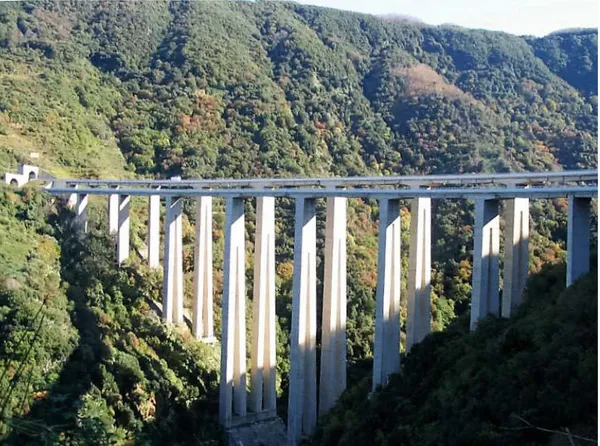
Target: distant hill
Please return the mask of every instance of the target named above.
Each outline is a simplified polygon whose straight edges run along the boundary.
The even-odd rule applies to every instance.
[[[188,176],[342,175],[421,172],[426,173],[553,169],[595,166],[597,145],[597,32],[591,30],[564,32],[539,39],[522,38],[504,33],[441,27],[290,3],[266,2],[48,2],[0,3],[0,166],[15,165],[16,159],[34,151],[42,153],[42,163],[55,173],[75,173],[92,176],[123,175],[125,170],[141,175],[163,176],[181,174]],[[413,91],[414,67],[426,67],[439,78],[426,88]]]
[[[574,29],[557,31],[542,38],[529,41],[534,49],[536,56],[543,60],[550,70],[558,75],[582,93],[592,96],[597,96],[598,90],[598,59],[597,44],[598,36],[597,29]]]

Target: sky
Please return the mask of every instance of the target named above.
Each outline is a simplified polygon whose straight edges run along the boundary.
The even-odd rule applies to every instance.
[[[598,0],[296,0],[302,3],[380,15],[387,14],[400,14],[415,17],[429,24],[436,25],[449,23],[470,28],[479,28],[509,32],[513,34],[542,36],[559,29],[579,27],[598,27]]]

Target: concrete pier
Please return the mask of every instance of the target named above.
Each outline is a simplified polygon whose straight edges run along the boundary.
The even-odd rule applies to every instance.
[[[275,416],[276,404],[276,334],[275,295],[275,201],[274,197],[258,197],[257,202],[257,215],[254,260],[254,281],[252,334],[251,379],[250,409],[256,413],[271,411]]]
[[[146,240],[148,252],[148,256],[147,260],[149,268],[158,268],[160,265],[159,255],[160,249],[160,207],[161,209],[160,195],[152,195],[148,197],[148,231]]]
[[[377,277],[375,336],[373,374],[373,391],[380,385],[385,385],[390,374],[398,372],[400,368],[400,319],[401,239],[400,202],[396,199],[381,199],[379,203],[380,207],[379,218],[378,279]]]
[[[107,211],[108,223],[108,230],[110,235],[114,235],[118,233],[119,221],[119,195],[117,193],[108,195],[108,199],[107,201],[108,207]]]
[[[88,228],[88,194],[77,194],[75,206],[75,223],[78,229],[79,230],[87,234]]]
[[[568,199],[569,200],[568,221],[567,248],[567,270],[566,285],[570,286],[576,279],[590,271],[590,213],[591,199],[575,197],[571,195]]]
[[[411,214],[409,260],[407,291],[408,297],[406,351],[410,351],[413,345],[420,342],[431,330],[431,198],[416,198],[411,201]]]
[[[195,254],[193,335],[205,341],[212,337],[212,197],[226,198],[219,420],[225,431],[227,444],[296,444],[315,430],[317,413],[326,414],[346,387],[346,287],[347,199],[378,200],[380,206],[373,372],[373,389],[388,383],[390,375],[400,371],[400,307],[402,271],[400,201],[411,200],[411,235],[407,276],[407,350],[430,332],[431,258],[431,200],[475,200],[475,211],[471,319],[471,328],[476,327],[477,320],[491,313],[509,317],[521,301],[528,273],[529,199],[569,198],[569,214],[567,284],[589,271],[590,241],[590,200],[598,195],[598,170],[522,173],[309,178],[251,178],[142,180],[53,179],[44,190],[57,197],[71,197],[82,222],[84,213],[83,196],[92,195],[109,196],[109,231],[117,234],[119,263],[129,256],[129,196],[148,197],[148,265],[158,265],[160,199],[167,201],[164,256],[163,319],[170,324],[183,322],[182,199],[198,199]],[[291,319],[289,392],[286,435],[276,412],[276,322],[275,207],[275,199],[296,200],[294,262]],[[246,316],[244,200],[257,199],[257,214],[254,262],[251,356],[246,358]],[[325,234],[320,378],[317,382],[317,231],[316,200],[328,199]],[[505,248],[502,301],[499,297],[499,201],[506,201],[505,222]],[[251,364],[249,399],[247,393],[247,363]]]
[[[183,202],[181,201],[181,207],[176,222],[176,232],[175,237],[176,245],[175,250],[177,262],[176,277],[176,292],[174,293],[173,312],[173,322],[176,324],[184,324],[184,296],[183,253],[183,217],[182,210]]]
[[[246,362],[245,283],[245,231],[244,202],[242,198],[231,197],[226,200],[225,240],[224,253],[222,318],[221,367],[219,413],[219,421],[227,427],[231,425],[234,416],[247,416],[246,371]]]
[[[214,342],[213,314],[213,262],[212,253],[213,247],[212,232],[213,228],[212,209],[212,197],[201,197],[196,200],[196,217],[194,273],[193,296],[194,307],[192,329],[193,334],[196,339],[201,339],[207,342]]]
[[[316,351],[316,216],[315,202],[314,198],[298,197],[296,201],[295,222],[294,257],[294,267],[292,300],[291,359],[289,382],[288,431],[288,440],[290,444],[296,444],[303,436],[311,434],[317,422]]]
[[[499,200],[491,200],[481,199],[476,201],[475,208],[474,242],[472,284],[471,312],[470,327],[472,331],[476,328],[477,320],[491,314],[498,316],[500,312],[499,289],[499,255],[500,229]]]
[[[118,218],[117,245],[117,260],[119,265],[129,258],[130,250],[130,196],[126,195],[119,195]]]
[[[182,199],[167,197],[166,202],[165,238],[164,251],[164,261],[163,268],[164,272],[163,285],[163,320],[168,323],[173,323],[178,324],[183,323],[183,263],[182,240]]]
[[[77,204],[78,194],[76,193],[72,193],[68,195],[66,202],[66,207],[69,209],[74,209],[75,205]]]
[[[319,415],[327,413],[335,403],[337,399],[346,388],[346,273],[347,229],[346,217],[347,209],[347,199],[339,197],[329,197],[327,201],[325,248],[324,283],[323,301],[321,355],[319,395]]]
[[[505,242],[504,247],[505,251],[504,262],[504,278],[501,316],[508,318],[520,304],[522,300],[522,295],[526,284],[528,272],[529,238],[529,199],[525,198],[515,198],[506,200],[505,217]]]

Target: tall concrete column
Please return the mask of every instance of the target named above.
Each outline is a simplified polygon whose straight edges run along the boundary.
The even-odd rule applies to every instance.
[[[376,311],[373,374],[373,391],[380,385],[385,385],[390,374],[400,371],[400,319],[401,241],[400,202],[396,199],[380,199],[379,224],[378,271],[376,298]]]
[[[470,328],[474,331],[478,319],[483,318],[489,314],[499,315],[500,311],[499,292],[499,255],[500,227],[499,204],[498,200],[480,199],[476,201],[475,210],[474,244],[473,257],[472,288]]]
[[[159,255],[160,247],[160,209],[161,205],[160,200],[160,195],[152,195],[148,197],[148,230],[147,234],[148,264],[149,268],[158,268],[160,265]]]
[[[505,237],[504,278],[502,304],[502,316],[508,318],[520,304],[522,300],[522,294],[526,284],[528,272],[529,228],[529,199],[525,198],[515,198],[506,201],[505,218]]]
[[[183,217],[182,210],[183,204],[181,199],[181,206],[176,220],[175,249],[177,261],[176,280],[176,292],[174,293],[173,310],[173,322],[176,324],[184,324],[184,284],[183,280],[184,276],[183,271]]]
[[[114,235],[118,233],[119,221],[119,195],[116,193],[108,196],[107,204],[108,204],[107,210],[108,224],[108,229],[109,235]]]
[[[163,282],[163,320],[168,323],[172,323],[179,324],[183,322],[183,267],[182,234],[181,230],[182,220],[182,199],[166,197],[166,210],[165,233],[164,256],[163,269],[164,273]]]
[[[212,210],[212,197],[208,196],[196,199],[196,230],[195,253],[194,276],[194,307],[192,331],[195,338],[210,342],[214,341],[213,318],[213,268],[212,251],[213,247],[212,232],[213,227]]]
[[[66,203],[66,207],[69,209],[74,209],[77,203],[78,198],[78,194],[75,192],[70,194],[69,193],[66,197],[67,199]],[[58,185],[60,186],[65,186],[65,184],[61,182],[62,183]],[[79,187],[75,184],[74,189],[76,189]]]
[[[567,270],[566,285],[569,286],[579,277],[589,272],[590,266],[590,210],[591,198],[569,196],[568,224],[567,245]]]
[[[222,318],[221,361],[220,395],[219,406],[219,417],[221,424],[228,426],[232,419],[233,415],[245,416],[247,412],[246,377],[246,354],[245,293],[245,250],[244,203],[242,198],[227,198],[226,205],[225,239],[224,254],[223,285]]]
[[[87,208],[88,204],[88,194],[77,194],[77,197],[75,205],[75,223],[78,229],[86,234],[88,230],[88,212]]]
[[[347,233],[346,221],[347,199],[339,197],[329,197],[327,201],[324,279],[321,355],[319,395],[319,414],[324,414],[329,411],[346,387],[346,255]]]
[[[406,352],[410,350],[414,344],[419,343],[431,330],[431,198],[414,198],[411,203],[411,214],[409,258],[409,265],[407,281],[407,290],[408,296]]]
[[[250,407],[253,412],[271,411],[275,416],[276,404],[276,336],[275,295],[275,197],[258,197],[257,202],[257,216],[254,261],[253,327],[252,332],[252,357]]]
[[[288,439],[290,444],[296,444],[303,436],[311,433],[316,425],[317,415],[316,361],[316,211],[314,198],[296,198],[294,253],[294,264],[292,310],[291,353],[288,417]]]
[[[117,258],[119,265],[129,258],[130,250],[130,196],[124,195],[119,195],[118,216],[117,247]]]

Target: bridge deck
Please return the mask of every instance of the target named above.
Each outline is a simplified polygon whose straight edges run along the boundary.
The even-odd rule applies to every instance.
[[[199,196],[246,197],[274,196],[279,197],[327,197],[331,196],[375,198],[409,198],[420,197],[443,198],[546,198],[563,197],[571,195],[579,197],[597,197],[598,170],[580,170],[555,172],[483,174],[410,176],[397,176],[326,178],[225,179],[159,180],[132,180],[56,179],[46,189],[52,194],[74,193],[75,189],[81,194],[104,195],[114,194],[117,187],[120,195],[144,196],[153,195],[191,197]]]
[[[233,188],[270,188],[325,187],[324,188],[401,186],[409,188],[431,186],[435,187],[446,186],[490,185],[505,186],[552,184],[566,184],[576,182],[598,182],[598,170],[578,170],[572,171],[520,173],[475,174],[387,176],[357,177],[305,178],[268,178],[238,179],[200,179],[172,180],[111,180],[77,179],[56,180],[66,187],[78,186],[135,187],[146,187],[150,188],[163,187],[181,187],[226,189]]]
[[[328,197],[369,198],[382,199],[428,197],[442,199],[455,199],[496,198],[500,199],[515,198],[530,198],[535,199],[554,198],[571,196],[582,197],[598,197],[598,186],[562,186],[560,187],[479,188],[406,189],[370,189],[365,188],[331,189],[302,188],[294,189],[289,188],[281,189],[262,188],[242,189],[193,189],[121,188],[117,190],[113,188],[104,187],[96,188],[49,188],[48,192],[55,194],[67,194],[72,193],[96,195],[108,195],[117,193],[121,195],[142,196],[159,195],[163,196],[182,197],[216,196],[221,197],[262,197],[267,196],[295,198],[300,197]]]

